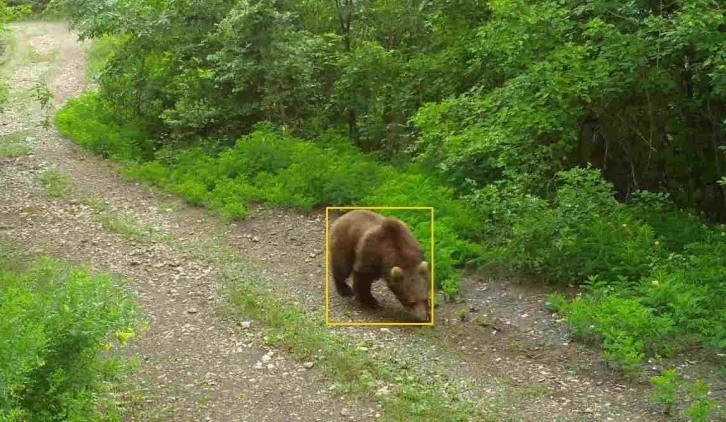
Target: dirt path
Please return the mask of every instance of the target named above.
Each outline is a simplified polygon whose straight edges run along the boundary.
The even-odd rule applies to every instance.
[[[303,421],[376,420],[381,408],[375,399],[361,401],[349,396],[334,396],[329,391],[330,381],[315,367],[310,369],[281,351],[265,345],[256,321],[240,331],[215,312],[221,302],[217,282],[220,267],[202,258],[204,254],[183,252],[195,249],[211,253],[218,247],[230,246],[256,267],[256,276],[273,287],[277,294],[312,312],[324,312],[324,217],[276,211],[227,226],[203,210],[181,205],[172,198],[121,178],[115,165],[86,153],[54,132],[36,127],[43,114],[20,94],[37,80],[46,78],[58,102],[78,94],[84,89],[83,49],[71,34],[60,24],[31,22],[14,25],[18,46],[6,67],[14,91],[11,111],[0,118],[0,134],[19,137],[31,150],[26,154],[0,159],[0,233],[41,251],[92,265],[95,269],[116,271],[131,280],[151,321],[151,328],[134,347],[144,358],[135,382],[142,391],[135,420],[216,421]],[[515,421],[608,421],[665,420],[647,400],[647,385],[624,383],[603,370],[597,353],[568,340],[565,328],[540,306],[547,292],[541,289],[470,277],[461,301],[438,308],[435,328],[388,328],[344,327],[331,330],[353,336],[377,358],[391,356],[405,358],[426,373],[435,373],[467,400]],[[331,319],[381,320],[381,315],[363,311],[331,293]],[[77,192],[55,199],[38,179],[49,170],[66,176]],[[386,307],[381,313],[395,313],[395,299],[379,287],[377,293]],[[683,364],[695,374],[709,374],[713,368],[694,360]],[[97,198],[103,207],[93,205],[87,198]],[[464,308],[464,322],[458,317]]]

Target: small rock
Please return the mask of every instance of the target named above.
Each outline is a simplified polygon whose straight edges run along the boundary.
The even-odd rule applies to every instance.
[[[251,321],[244,321],[240,324],[242,328],[247,329],[251,326]]]
[[[252,239],[253,242],[258,242],[261,240],[256,236],[255,235]]]
[[[190,314],[195,314],[199,311],[196,308],[192,307],[193,308],[189,308],[187,312]]]
[[[314,363],[312,362],[305,362],[304,364],[303,362],[303,367],[307,369],[311,369],[314,365]]]
[[[350,411],[346,408],[342,408],[340,412],[341,416],[347,417],[350,416]]]

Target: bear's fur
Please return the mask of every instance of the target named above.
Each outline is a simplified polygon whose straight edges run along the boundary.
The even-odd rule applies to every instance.
[[[428,264],[424,259],[424,253],[419,243],[405,223],[395,218],[386,218],[379,214],[365,210],[354,210],[343,215],[332,224],[329,236],[329,262],[338,295],[346,297],[354,296],[364,305],[375,308],[380,306],[378,302],[371,294],[371,284],[381,277],[403,306],[412,313],[415,318],[421,321],[429,321],[430,299],[430,280]],[[353,289],[345,281],[352,274]]]

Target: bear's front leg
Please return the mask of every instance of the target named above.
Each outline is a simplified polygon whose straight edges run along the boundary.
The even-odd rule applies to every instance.
[[[353,276],[353,289],[358,300],[364,305],[371,308],[376,308],[380,307],[379,302],[372,296],[371,289],[372,284],[375,279],[375,276],[368,273],[358,272],[354,271]]]

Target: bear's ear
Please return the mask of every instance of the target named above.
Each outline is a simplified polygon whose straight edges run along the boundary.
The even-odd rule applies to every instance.
[[[426,261],[423,261],[419,264],[418,269],[418,271],[423,274],[424,274],[429,271],[428,264]]]
[[[404,278],[404,274],[403,270],[399,267],[398,268],[397,266],[392,268],[390,273],[392,280],[396,281],[400,281]]]

